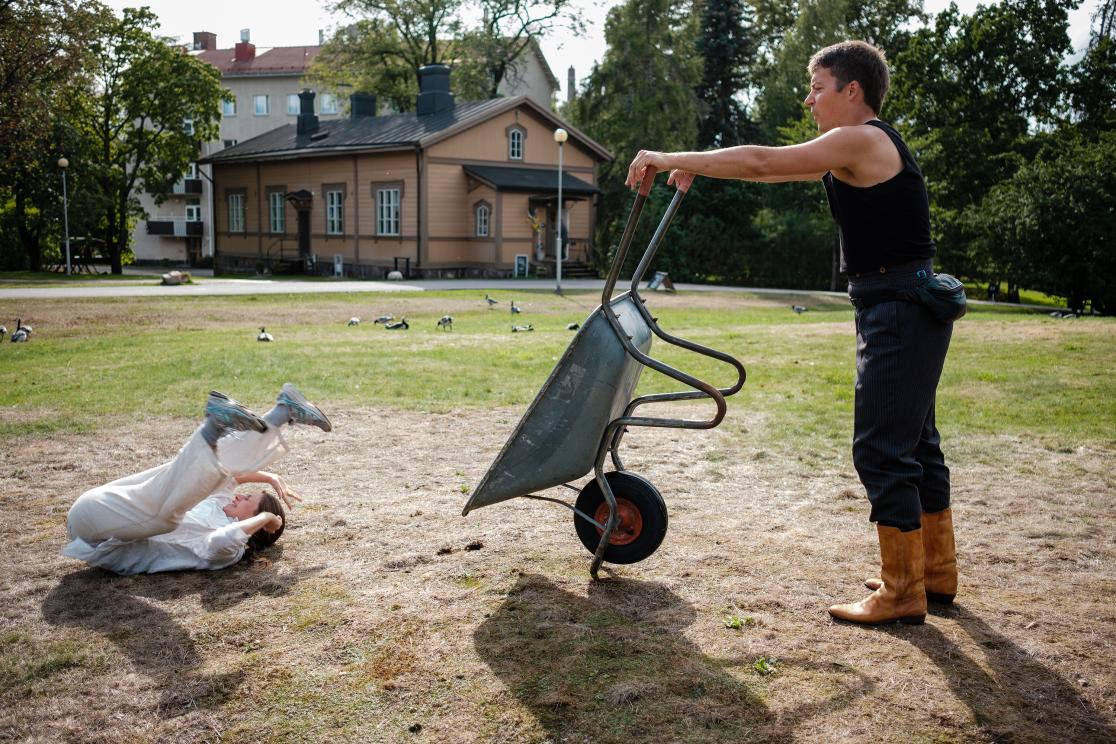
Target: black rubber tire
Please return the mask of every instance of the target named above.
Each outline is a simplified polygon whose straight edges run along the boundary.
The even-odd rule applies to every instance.
[[[604,554],[604,560],[614,564],[629,564],[638,562],[652,555],[662,543],[668,527],[668,518],[666,505],[660,493],[649,481],[642,477],[627,471],[612,471],[604,474],[616,500],[628,500],[639,512],[643,527],[639,534],[632,542],[622,545],[610,544]],[[576,501],[576,507],[584,513],[594,517],[597,510],[606,501],[595,477],[581,491]],[[574,513],[575,529],[582,543],[590,553],[595,553],[600,540],[600,535],[596,526]]]

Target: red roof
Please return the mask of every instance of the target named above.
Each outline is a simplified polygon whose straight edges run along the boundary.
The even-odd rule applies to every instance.
[[[302,73],[306,71],[321,48],[320,46],[296,46],[292,47],[275,47],[257,53],[252,60],[236,62],[234,48],[200,51],[195,56],[199,59],[214,66],[223,74],[239,75],[289,73]]]

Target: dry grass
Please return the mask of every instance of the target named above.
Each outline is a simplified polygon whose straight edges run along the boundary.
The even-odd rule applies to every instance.
[[[34,434],[4,440],[0,479],[0,535],[6,570],[0,585],[0,740],[96,742],[709,742],[714,741],[1099,742],[1116,740],[1116,569],[1116,525],[1111,440],[1055,449],[1019,434],[987,434],[946,441],[953,468],[962,589],[955,607],[935,610],[924,626],[869,629],[831,623],[824,607],[861,596],[860,580],[875,573],[876,550],[862,490],[845,451],[799,452],[778,443],[779,431],[764,407],[734,404],[723,427],[713,431],[635,430],[624,441],[625,464],[660,487],[670,508],[671,528],[663,547],[644,563],[602,571],[603,581],[592,583],[568,511],[520,499],[460,517],[464,488],[476,486],[523,408],[432,414],[325,402],[336,432],[292,431],[292,453],[276,467],[311,500],[293,514],[284,538],[261,558],[220,572],[118,577],[59,557],[69,503],[86,488],[169,458],[194,426],[189,418],[112,423],[92,435]],[[827,323],[785,329],[787,334],[826,333],[848,325]],[[126,302],[103,311],[105,323],[139,307]],[[201,315],[158,323],[228,323]],[[995,322],[966,329],[996,337]],[[1036,332],[1058,335],[1057,326],[1035,323]],[[340,306],[309,311],[334,316]]]

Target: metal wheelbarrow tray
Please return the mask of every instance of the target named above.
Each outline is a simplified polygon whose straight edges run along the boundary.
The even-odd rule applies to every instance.
[[[660,546],[667,528],[667,507],[657,489],[645,479],[624,469],[617,450],[628,426],[706,429],[717,427],[726,413],[725,398],[741,390],[746,374],[742,363],[729,355],[665,333],[646,308],[637,290],[693,178],[683,177],[634,274],[629,291],[611,296],[656,173],[649,168],[637,195],[602,295],[602,303],[586,320],[465,506],[463,516],[475,509],[519,497],[555,502],[573,509],[575,529],[584,546],[594,554],[590,573],[596,578],[601,562],[635,563],[649,556]],[[666,342],[724,362],[737,370],[737,382],[722,390],[648,356],[653,335]],[[713,399],[717,412],[708,420],[653,418],[632,415],[637,407],[647,403],[699,399]],[[645,366],[686,384],[690,390],[631,398]],[[560,485],[580,492],[575,504],[533,493]],[[580,489],[570,484],[591,472],[596,476]],[[605,454],[610,454],[615,470],[603,472]]]

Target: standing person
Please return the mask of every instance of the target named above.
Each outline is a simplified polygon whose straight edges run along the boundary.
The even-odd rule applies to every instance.
[[[876,523],[881,555],[881,579],[867,582],[873,593],[857,603],[830,606],[829,611],[837,619],[866,624],[924,622],[928,599],[950,603],[958,589],[948,474],[935,424],[935,397],[953,326],[937,321],[925,306],[895,299],[901,291],[923,286],[930,279],[936,247],[930,233],[928,197],[922,173],[896,130],[878,119],[890,81],[883,51],[862,41],[847,41],[820,50],[809,60],[810,91],[804,102],[815,119],[821,135],[805,143],[783,147],[741,146],[706,152],[674,153],[640,151],[630,165],[626,184],[634,188],[649,168],[672,171],[669,183],[682,174],[772,182],[821,180],[841,233],[841,269],[849,278],[849,295],[854,305],[857,337],[853,461],[871,503],[870,520]]]
[[[316,426],[327,432],[331,430],[329,419],[291,384],[284,385],[273,408],[261,418],[220,392],[210,392],[205,409],[205,419],[170,462],[87,491],[72,506],[66,519],[71,541],[62,549],[62,554],[124,575],[188,569],[217,570],[237,563],[249,548],[261,550],[273,544],[284,531],[284,513],[280,500],[290,507],[301,498],[278,476],[262,470],[288,449],[280,433],[281,425],[297,423]],[[233,493],[237,484],[258,483],[269,485],[276,495],[261,490],[250,495]]]

